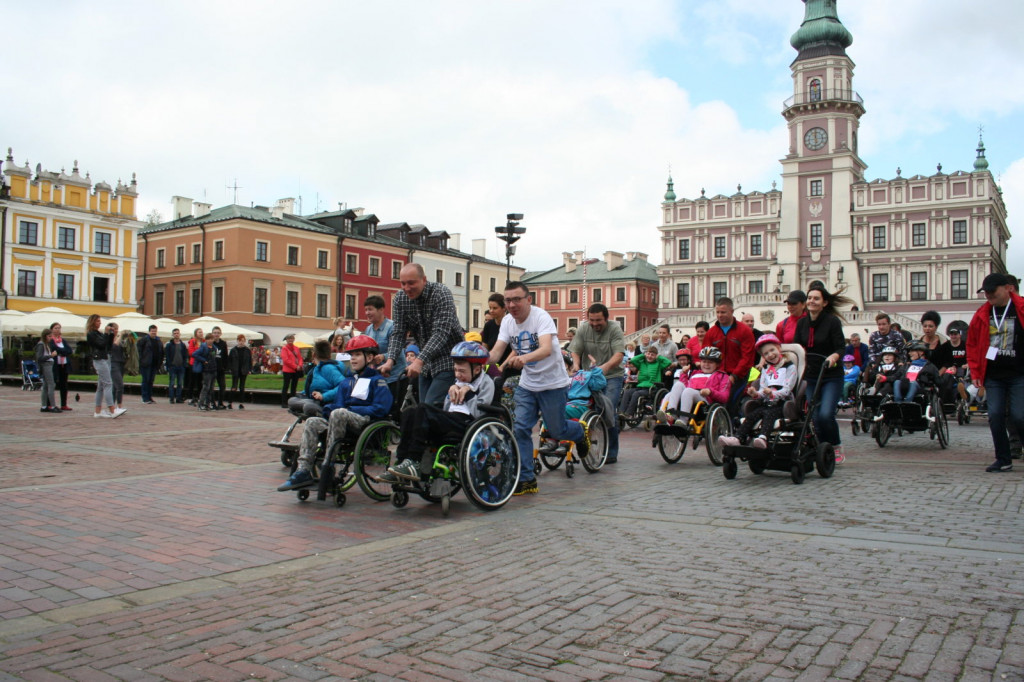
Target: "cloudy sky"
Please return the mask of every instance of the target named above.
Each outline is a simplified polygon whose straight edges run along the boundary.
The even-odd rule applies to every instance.
[[[16,161],[56,171],[77,159],[94,181],[138,176],[143,216],[154,209],[169,217],[172,194],[222,205],[233,202],[236,179],[238,204],[269,205],[282,196],[301,198],[302,213],[359,205],[388,222],[422,223],[470,238],[488,237],[488,255],[502,260],[493,230],[508,212],[524,212],[527,229],[515,262],[532,270],[556,266],[562,251],[644,251],[660,263],[659,209],[670,165],[679,197],[770,189],[788,145],[780,105],[791,92],[789,38],[804,18],[801,0],[596,0],[586,3],[555,0],[423,0],[144,3],[113,0],[103,3],[19,3],[4,8],[5,104],[0,110],[0,145],[13,147]],[[1010,241],[1009,269],[1024,274],[1024,71],[1024,2],[993,0],[983,7],[960,0],[840,0],[839,16],[854,35],[855,86],[866,102],[859,143],[869,179],[932,173],[941,161],[945,172],[971,169],[982,124],[991,169],[1000,178],[1016,239]]]

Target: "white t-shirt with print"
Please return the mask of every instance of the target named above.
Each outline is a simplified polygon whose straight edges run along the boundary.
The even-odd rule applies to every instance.
[[[529,391],[541,391],[567,387],[570,382],[560,350],[556,327],[552,318],[544,309],[532,305],[530,312],[522,324],[517,323],[511,314],[506,314],[501,323],[498,339],[505,342],[520,356],[524,355],[538,349],[540,345],[539,339],[545,335],[554,335],[552,353],[545,358],[524,365],[519,385]]]

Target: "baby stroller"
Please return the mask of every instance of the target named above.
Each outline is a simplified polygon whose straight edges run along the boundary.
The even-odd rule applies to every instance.
[[[738,472],[737,460],[747,462],[752,473],[759,475],[768,470],[789,471],[793,484],[802,484],[807,473],[816,469],[822,478],[829,478],[833,475],[836,464],[834,446],[826,442],[819,442],[810,416],[820,401],[821,378],[829,365],[823,362],[819,374],[815,392],[805,401],[806,381],[802,380],[794,398],[784,403],[784,418],[777,422],[769,438],[766,449],[758,449],[749,445],[727,446],[723,447],[723,473],[726,479],[735,479]],[[797,366],[801,377],[805,366],[804,348],[791,344],[784,344],[783,351]]]
[[[34,360],[22,360],[22,377],[23,379],[22,390],[39,390],[42,386],[42,381],[37,364]]]

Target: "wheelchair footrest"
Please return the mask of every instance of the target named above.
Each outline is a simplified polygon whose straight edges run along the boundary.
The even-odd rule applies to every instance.
[[[299,448],[299,443],[295,443],[286,441],[272,441],[267,444],[272,447],[278,448],[282,450],[298,452]]]

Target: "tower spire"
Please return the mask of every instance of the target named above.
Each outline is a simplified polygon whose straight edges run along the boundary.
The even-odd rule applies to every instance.
[[[801,26],[791,37],[791,44],[798,52],[797,60],[832,55],[846,55],[845,48],[850,46],[853,41],[852,35],[840,21],[837,12],[837,0],[802,0],[805,4],[805,17]]]
[[[673,177],[669,173],[667,184],[667,190],[664,196],[664,201],[669,202],[673,202],[677,199],[674,189]]]
[[[979,131],[979,141],[977,149],[977,157],[974,163],[974,167],[975,171],[987,171],[989,167],[989,164],[985,156],[985,146],[982,137],[982,133]]]

